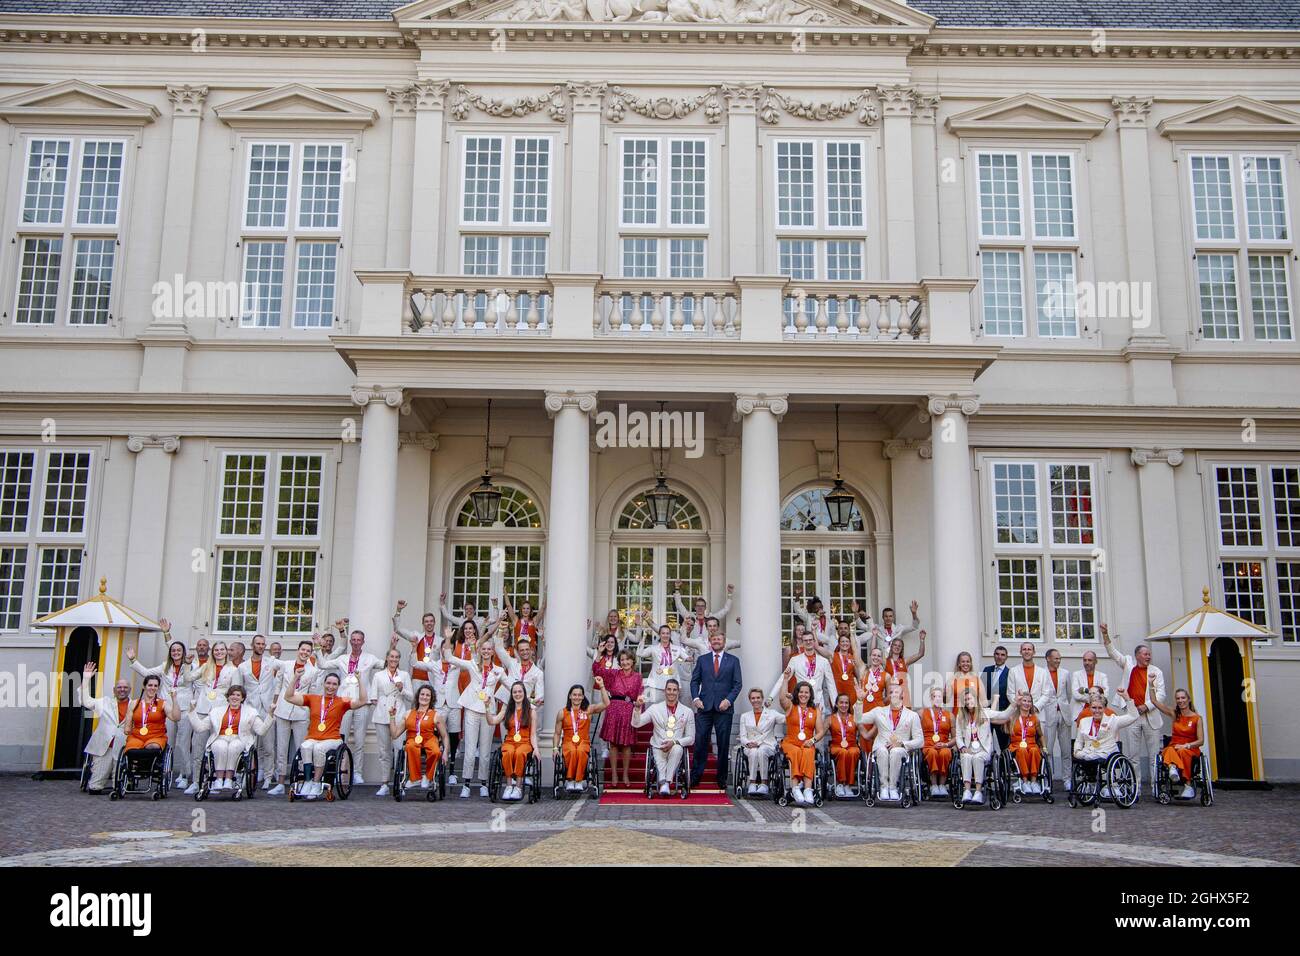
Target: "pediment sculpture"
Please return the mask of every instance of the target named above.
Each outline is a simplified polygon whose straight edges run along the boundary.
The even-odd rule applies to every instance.
[[[621,22],[764,24],[816,25],[840,22],[822,9],[796,0],[518,0],[504,10],[500,19],[511,21],[561,21],[594,23]]]

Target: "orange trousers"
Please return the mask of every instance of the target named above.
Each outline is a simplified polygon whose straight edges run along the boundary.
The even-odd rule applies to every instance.
[[[421,752],[424,753],[426,761],[425,777],[431,781],[434,777],[438,761],[441,755],[440,745],[435,741],[428,740],[418,745],[412,739],[408,739],[404,746],[406,758],[408,779],[412,782],[419,780]]]
[[[532,751],[532,746],[530,742],[515,743],[508,739],[503,742],[501,750],[502,756],[503,771],[507,777],[518,777],[524,774],[527,757]]]
[[[952,751],[949,747],[927,746],[923,748],[923,756],[931,774],[937,774],[941,776],[947,775],[952,759]]]
[[[832,758],[835,762],[837,782],[841,784],[850,785],[856,785],[856,768],[860,759],[861,749],[856,746],[842,747],[837,744],[831,744],[830,751]]]
[[[802,746],[803,742],[795,740],[791,741],[787,740],[782,742],[782,748],[790,764],[790,771],[793,778],[811,781],[815,776],[815,747]]]
[[[1036,778],[1041,767],[1042,755],[1038,746],[1032,742],[1027,747],[1023,748],[1017,745],[1011,747],[1022,779]]]
[[[575,745],[570,738],[566,738],[563,743],[562,754],[565,765],[565,772],[566,780],[577,781],[585,780],[587,764],[590,751],[590,741],[583,740]]]
[[[1165,747],[1162,753],[1162,760],[1166,765],[1174,766],[1178,769],[1181,781],[1185,783],[1190,780],[1191,776],[1193,759],[1200,754],[1199,749],[1176,750],[1173,745]]]

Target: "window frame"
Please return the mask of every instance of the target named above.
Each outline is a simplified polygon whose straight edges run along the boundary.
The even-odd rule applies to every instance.
[[[1189,311],[1194,325],[1188,332],[1192,345],[1203,348],[1264,346],[1289,350],[1300,349],[1296,295],[1300,280],[1295,261],[1300,248],[1294,236],[1300,212],[1294,205],[1298,187],[1294,150],[1279,147],[1278,143],[1248,142],[1227,145],[1220,143],[1191,143],[1177,147],[1175,158],[1182,168],[1179,192],[1183,209],[1185,247],[1190,251],[1186,276]],[[1284,240],[1250,239],[1244,183],[1241,173],[1243,159],[1261,157],[1277,159],[1280,163],[1283,208],[1289,238]],[[1203,158],[1228,158],[1232,203],[1233,239],[1202,239],[1198,237],[1193,160]],[[1279,256],[1284,264],[1290,323],[1290,338],[1263,338],[1256,335],[1249,261],[1251,256]],[[1228,255],[1234,260],[1236,293],[1237,333],[1235,337],[1207,337],[1201,305],[1199,268],[1201,255]]]
[[[539,523],[538,527],[511,527],[499,522],[489,527],[458,525],[458,517],[468,501],[473,485],[465,487],[452,499],[446,525],[442,591],[448,595],[449,605],[459,614],[461,593],[457,591],[457,548],[464,547],[538,548],[538,597],[535,609],[546,599],[547,554],[549,531],[546,510],[526,482],[509,476],[497,476],[497,488],[503,491],[511,487],[526,496],[536,509]],[[503,611],[504,605],[502,598],[506,572],[493,568],[489,573],[488,604],[476,607],[476,612],[491,619],[494,611]],[[512,603],[518,609],[520,596],[512,593]],[[495,608],[490,602],[494,597],[497,601]]]

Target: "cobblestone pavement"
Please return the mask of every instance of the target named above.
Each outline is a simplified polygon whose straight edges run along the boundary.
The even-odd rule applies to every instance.
[[[954,810],[947,801],[909,809],[829,802],[823,809],[782,809],[767,801],[748,801],[727,807],[690,809],[671,802],[648,807],[600,807],[588,800],[543,800],[535,805],[494,805],[478,798],[433,803],[375,798],[372,787],[358,787],[348,801],[292,804],[260,794],[250,803],[214,798],[201,804],[176,792],[163,802],[135,796],[119,802],[83,795],[73,781],[34,781],[24,776],[0,776],[0,865],[132,865],[150,863],[223,866],[319,864],[324,850],[333,862],[360,865],[679,864],[748,865],[1156,865],[1300,865],[1300,787],[1280,787],[1271,791],[1219,791],[1215,807],[1161,806],[1145,799],[1129,811],[1106,806],[1102,812],[1032,802],[995,812],[984,809]]]

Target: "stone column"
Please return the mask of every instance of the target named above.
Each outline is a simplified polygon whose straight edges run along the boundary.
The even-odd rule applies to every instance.
[[[721,89],[727,105],[727,147],[726,154],[728,190],[728,262],[722,265],[725,275],[753,275],[758,273],[762,254],[760,244],[763,233],[759,210],[761,205],[754,200],[762,194],[758,157],[758,107],[762,93],[760,85],[729,86],[724,84]]]
[[[569,238],[567,271],[573,273],[596,273],[599,261],[601,210],[601,112],[606,84],[584,83],[570,83],[567,88],[572,104],[569,149],[572,186],[569,197]]]
[[[549,739],[555,714],[564,706],[564,696],[570,686],[583,682],[590,671],[586,655],[586,621],[590,614],[591,464],[589,415],[596,409],[597,397],[595,391],[547,391],[544,406],[553,423],[553,438],[550,491],[550,521],[546,553],[546,602],[545,713],[538,737]]]
[[[430,595],[426,589],[427,566],[429,549],[430,492],[432,456],[439,446],[439,435],[427,432],[402,432],[399,437],[398,474],[397,496],[403,520],[395,526],[395,565],[393,579],[394,601],[399,598],[407,600],[409,605],[404,621],[405,628],[417,627],[420,615],[431,607],[436,607],[437,591]]]
[[[887,278],[892,281],[914,281],[918,278],[916,264],[916,217],[913,204],[912,120],[918,91],[909,86],[896,85],[876,87],[883,111],[882,132],[884,175],[883,201],[885,206],[887,261],[885,265]]]
[[[891,523],[893,529],[893,590],[885,591],[882,566],[881,591],[874,614],[886,605],[894,607],[900,621],[910,620],[908,606],[913,599],[918,600],[923,630],[927,630],[927,653],[921,664],[921,680],[911,682],[914,701],[925,703],[931,673],[947,671],[954,661],[941,659],[935,650],[936,631],[930,573],[932,548],[930,536],[931,468],[932,449],[930,440],[894,439],[883,443],[882,453],[890,465]]]
[[[1183,580],[1174,471],[1185,459],[1182,449],[1154,448],[1132,448],[1131,463],[1137,468],[1148,621],[1149,628],[1161,626],[1175,619],[1186,610],[1182,597]],[[1103,552],[1098,558],[1097,579],[1102,581],[1115,571]],[[1131,651],[1132,640],[1126,650]]]
[[[409,266],[412,228],[414,173],[416,163],[425,159],[416,155],[414,147],[414,132],[417,97],[416,86],[390,87],[385,91],[392,106],[390,137],[389,179],[385,260],[385,269],[405,269]]]
[[[737,583],[742,645],[740,651],[745,688],[757,686],[768,691],[781,670],[780,585],[780,481],[778,424],[789,409],[786,394],[737,394],[734,415],[742,423],[740,477],[740,579]]]
[[[414,162],[412,183],[409,269],[416,275],[427,276],[443,271],[459,272],[459,263],[449,270],[440,270],[438,266],[441,220],[442,160],[445,98],[449,88],[449,80],[421,79],[413,85],[415,103]]]
[[[967,419],[979,410],[976,397],[930,396],[922,416],[931,424],[932,483],[931,532],[931,568],[935,605],[930,635],[932,659],[941,671],[949,670],[961,650],[968,650],[979,659],[982,633],[979,596],[980,578],[976,547],[973,489]]]
[[[160,606],[171,473],[173,460],[180,447],[180,438],[175,435],[145,435],[133,434],[128,436],[126,446],[136,457],[131,496],[125,575],[121,599],[126,605],[156,619],[164,610]]]
[[[377,656],[383,656],[389,644],[394,599],[392,594],[399,439],[399,409],[404,402],[401,388],[374,386],[353,386],[352,399],[363,411],[354,524],[350,595],[346,611],[351,627],[366,632],[366,649]]]
[[[938,276],[943,275],[940,250],[938,183],[939,169],[936,140],[936,118],[939,95],[918,94],[914,98],[914,119],[912,129],[915,168],[920,172],[915,182],[915,231],[919,276]]]

